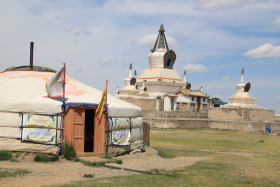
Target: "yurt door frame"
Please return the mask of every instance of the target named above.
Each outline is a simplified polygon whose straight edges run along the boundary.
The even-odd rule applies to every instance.
[[[69,107],[64,118],[64,140],[67,142],[73,143],[75,147],[76,152],[78,156],[87,156],[105,154],[105,121],[106,120],[102,119],[99,125],[95,116],[95,109],[93,108],[73,107]]]

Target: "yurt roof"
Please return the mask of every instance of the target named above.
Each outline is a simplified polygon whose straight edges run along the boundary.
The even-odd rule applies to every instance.
[[[51,68],[39,66],[33,66],[33,69],[31,69],[29,65],[27,66],[13,66],[6,69],[1,72],[10,71],[34,71],[49,72],[54,72],[55,74],[56,70],[51,69]]]
[[[21,66],[17,67],[12,67],[0,72],[0,84],[1,88],[0,95],[0,111],[27,113],[61,113],[61,108],[62,100],[50,98],[47,95],[45,84],[56,71],[46,67],[35,66],[33,70],[28,69],[28,66]],[[98,105],[102,95],[102,91],[98,90],[72,78],[66,76],[65,98],[66,104],[83,105]],[[141,109],[134,105],[126,102],[108,94],[108,116],[124,117],[141,116]]]

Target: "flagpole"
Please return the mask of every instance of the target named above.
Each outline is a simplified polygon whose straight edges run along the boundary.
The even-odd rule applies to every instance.
[[[109,120],[108,116],[108,112],[107,97],[107,93],[108,91],[106,93],[106,99],[105,104],[106,108],[105,119],[105,129],[106,127],[105,132],[107,133],[106,136],[105,145],[106,143],[105,148],[105,153],[108,154],[109,139],[110,137],[108,129],[109,131],[109,123],[108,119]],[[108,80],[106,80],[106,86],[108,90],[108,81]]]
[[[106,100],[105,104],[107,112],[108,112],[107,100],[108,86],[108,80],[106,80],[106,85],[107,89],[106,96]]]
[[[62,84],[63,88],[63,104],[62,111],[64,114],[65,110],[65,106],[66,108],[65,103],[66,105],[65,100],[65,93],[66,79],[65,81],[66,75],[66,63],[63,63],[64,67],[63,74],[63,86]]]
[[[105,101],[104,109],[103,109],[105,113],[105,119],[106,119],[108,113],[108,105],[107,106],[108,80],[106,80],[106,88],[107,88],[106,95],[105,97],[106,97],[106,100]],[[105,121],[106,121],[106,120]]]

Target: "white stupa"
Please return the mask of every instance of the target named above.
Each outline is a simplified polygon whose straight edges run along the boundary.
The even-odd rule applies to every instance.
[[[234,96],[235,97],[228,97],[229,101],[231,101],[227,104],[220,107],[229,108],[243,108],[260,109],[264,109],[254,104],[255,98],[251,98],[248,92],[250,90],[251,84],[248,82],[246,85],[244,82],[244,69],[242,69],[241,74],[241,79],[240,83],[236,85],[237,90]]]
[[[157,38],[153,49],[151,49],[151,52],[148,57],[150,68],[144,70],[136,81],[136,71],[133,78],[132,73],[132,63],[130,66],[130,70],[128,78],[125,79],[125,84],[123,88],[117,90],[115,96],[119,98],[126,98],[131,97],[135,98],[142,97],[153,99],[158,98],[162,98],[166,94],[171,94],[186,85],[186,82],[182,80],[177,71],[172,68],[174,64],[176,59],[176,54],[173,50],[169,49],[166,38],[164,32],[165,32],[163,24],[161,25],[159,31],[158,37]]]
[[[173,69],[173,65],[175,64],[176,54],[173,50],[169,49],[164,32],[165,32],[163,24],[160,27],[158,36],[153,49],[151,49],[151,53],[148,56],[149,63],[150,67],[149,69],[145,69],[137,80],[136,83],[137,87],[145,86],[145,90],[149,95],[149,97],[156,97],[160,96],[161,97],[167,93],[172,93],[187,84],[183,81],[177,72],[177,71]]]

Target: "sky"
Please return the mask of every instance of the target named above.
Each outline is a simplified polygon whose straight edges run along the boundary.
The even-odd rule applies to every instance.
[[[236,91],[236,84],[240,83],[242,67],[245,71],[244,80],[251,83],[250,96],[256,99],[255,104],[268,109],[275,110],[275,114],[280,114],[280,0],[141,0],[36,0],[12,0],[8,1],[0,0],[0,46],[1,54],[0,69],[3,70],[11,66],[29,65],[30,42],[34,42],[34,65],[47,67],[58,70],[66,63],[68,76],[103,91],[107,79],[109,83],[109,94],[114,95],[117,89],[124,87],[124,79],[128,77],[130,62],[138,73],[137,78],[145,69],[149,68],[148,55],[154,44],[161,24],[164,26],[169,48],[175,51],[177,58],[174,67],[183,79],[183,71],[187,71],[187,81],[191,83],[191,89],[197,90],[202,86],[205,93],[212,97],[218,97],[228,103],[228,97],[232,97]]]

